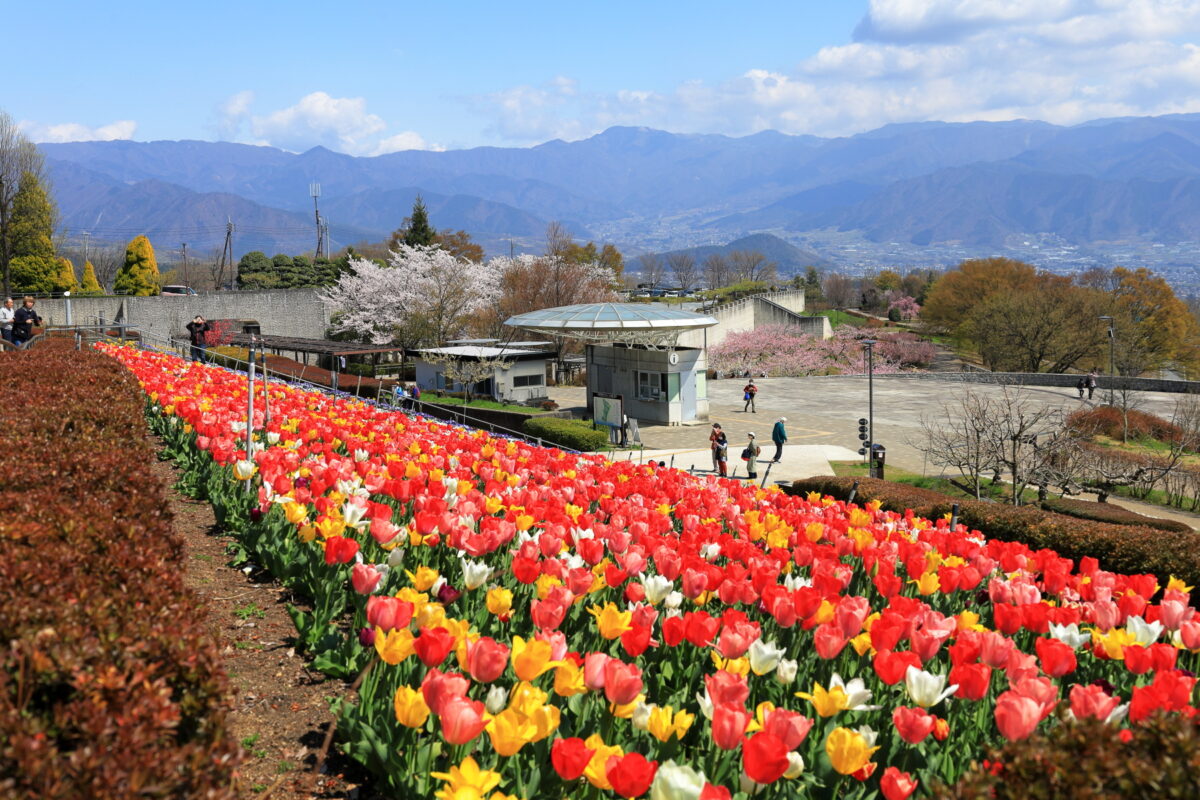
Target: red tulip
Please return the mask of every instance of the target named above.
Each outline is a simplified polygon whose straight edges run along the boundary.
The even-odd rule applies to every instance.
[[[817,626],[814,632],[814,647],[819,657],[826,660],[836,658],[844,648],[847,642],[842,629],[831,622]]]
[[[351,538],[340,536],[332,536],[325,540],[325,561],[327,565],[342,564],[353,561],[358,551],[358,542]]]
[[[427,674],[421,685],[421,691],[427,706],[436,714],[440,715],[442,707],[449,698],[455,696],[464,696],[469,688],[469,681],[462,675],[455,673],[443,673],[436,669],[431,669]]]
[[[489,637],[481,637],[480,639],[468,642],[466,646],[466,670],[476,682],[489,683],[500,677],[506,669],[510,653],[509,647]]]
[[[444,701],[439,712],[443,737],[448,744],[459,745],[472,741],[483,731],[487,723],[484,718],[485,708],[482,702],[470,700],[460,695],[453,695]]]
[[[1023,740],[1033,733],[1041,719],[1041,705],[1033,699],[1020,695],[1013,691],[1006,691],[998,697],[994,711],[994,717],[999,731],[1010,741]]]
[[[619,705],[625,705],[636,699],[643,687],[642,671],[636,664],[627,664],[615,658],[609,660],[604,666],[604,689],[606,697],[610,702]]]
[[[564,781],[569,782],[576,780],[582,775],[596,751],[587,747],[583,739],[579,738],[561,738],[554,741],[551,750],[551,761],[555,770]]]
[[[656,773],[658,765],[657,761],[649,761],[639,753],[634,752],[621,756],[611,756],[606,763],[606,777],[616,793],[625,798],[634,798],[642,796],[648,791]]]
[[[668,647],[675,647],[683,640],[685,633],[684,629],[685,625],[682,617],[669,617],[663,620],[662,627],[662,635],[663,643]],[[1200,623],[1197,623],[1199,629]]]
[[[642,655],[650,645],[652,631],[649,626],[639,626],[635,625],[621,635],[620,639],[622,647],[631,658],[636,658]]]
[[[413,605],[396,597],[387,597],[373,596],[367,599],[366,614],[368,624],[374,627],[382,628],[386,632],[406,628],[412,619],[413,611]]]
[[[419,636],[413,640],[414,651],[427,667],[433,667],[441,664],[454,646],[454,638],[446,629],[439,626],[432,628],[422,627]]]
[[[764,717],[763,730],[781,739],[784,743],[788,751],[796,750],[803,742],[815,722],[797,712],[778,708],[767,713]]]
[[[745,743],[743,750],[743,768],[747,776],[759,784],[770,784],[782,777],[789,767],[788,753],[789,749],[781,739],[767,732],[759,732],[750,737]]]
[[[960,686],[955,697],[976,701],[982,700],[989,690],[992,668],[982,663],[967,663],[952,667],[948,676],[948,682]]]
[[[934,728],[936,718],[923,709],[898,706],[893,712],[893,722],[902,739],[912,744],[917,744],[927,738]]]
[[[711,728],[713,739],[717,746],[724,750],[732,750],[737,748],[742,742],[744,734],[753,716],[742,707],[728,704],[714,705]]]
[[[1041,662],[1043,672],[1050,677],[1057,678],[1070,673],[1076,669],[1077,663],[1074,651],[1070,645],[1053,638],[1042,637],[1036,640],[1035,647],[1038,657]]]
[[[886,769],[880,780],[880,788],[886,800],[906,800],[918,786],[918,781],[906,772],[902,772],[897,768],[893,766]]]
[[[697,800],[731,800],[731,792],[727,787],[720,785],[716,785],[706,782]]]
[[[357,563],[352,567],[351,580],[354,590],[360,594],[369,595],[374,592],[383,578],[383,574],[378,571],[374,565]]]
[[[920,669],[923,663],[917,655],[909,651],[894,652],[880,649],[876,654],[873,661],[874,668],[881,681],[890,686],[894,685],[903,679],[909,666]]]
[[[705,676],[705,683],[710,699],[714,705],[727,705],[744,706],[749,697],[750,688],[746,677],[720,670],[715,673]]]
[[[1119,703],[1119,698],[1108,695],[1101,686],[1076,684],[1071,689],[1069,696],[1071,711],[1076,719],[1093,718],[1105,721]]]

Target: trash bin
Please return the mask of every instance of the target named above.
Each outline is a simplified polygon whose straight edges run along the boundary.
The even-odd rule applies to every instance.
[[[886,454],[886,448],[881,444],[877,443],[873,443],[869,465],[869,477],[880,479],[884,479]]]

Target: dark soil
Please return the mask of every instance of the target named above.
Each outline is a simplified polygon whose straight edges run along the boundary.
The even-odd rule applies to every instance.
[[[290,592],[266,575],[228,566],[227,545],[233,540],[217,528],[210,504],[188,498],[171,488],[168,492],[176,533],[184,541],[187,564],[186,584],[201,596],[208,609],[213,636],[219,641],[227,672],[237,691],[229,728],[247,753],[236,780],[239,797],[279,800],[374,800],[380,796],[369,788],[370,776],[332,747],[319,774],[312,771],[333,718],[326,698],[344,695],[349,686],[308,668],[306,659],[294,650],[294,626],[286,610],[288,602],[297,602]],[[156,462],[153,469],[168,487],[178,479],[170,462]]]

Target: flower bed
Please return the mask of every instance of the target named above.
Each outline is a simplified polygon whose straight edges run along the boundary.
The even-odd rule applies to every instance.
[[[19,354],[1,356],[0,409],[0,604],[0,793],[7,798],[233,797],[229,787],[239,750],[224,728],[230,690],[195,597],[182,586],[182,555],[165,516],[162,487],[146,473],[145,464],[155,456],[144,440],[143,400],[135,381],[110,359],[95,353],[79,353],[53,341]]]
[[[106,347],[143,382],[151,421],[197,490],[205,492],[250,557],[313,600],[313,612],[293,612],[301,639],[320,669],[359,679],[355,697],[337,703],[341,744],[396,795],[427,797],[589,797],[726,798],[739,791],[766,797],[907,797],[917,787],[957,779],[989,747],[1065,724],[1061,715],[1100,719],[1114,738],[1160,711],[1191,713],[1200,624],[1183,583],[1103,571],[1094,557],[1074,561],[1015,541],[987,540],[960,526],[815,495],[795,496],[725,480],[548,449],[273,384],[270,421],[257,411],[250,454],[244,450],[245,377],[134,349]]]
[[[1133,525],[1090,521],[1044,511],[1032,506],[1015,507],[1001,503],[959,500],[959,521],[991,538],[1022,542],[1036,548],[1050,548],[1060,555],[1077,560],[1093,558],[1104,568],[1116,571],[1152,573],[1164,582],[1174,575],[1189,583],[1200,582],[1200,551],[1197,547],[1197,533],[1190,528],[1165,530]],[[816,492],[844,499],[848,497],[853,483],[858,482],[857,498],[862,502],[877,501],[885,508],[932,518],[950,516],[955,500],[938,492],[872,479],[823,476],[796,481],[790,490],[798,495]]]

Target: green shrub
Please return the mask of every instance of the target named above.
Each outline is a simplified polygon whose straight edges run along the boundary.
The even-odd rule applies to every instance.
[[[1068,498],[1050,498],[1040,504],[1043,509],[1073,517],[1121,525],[1138,525],[1167,531],[1192,532],[1192,528],[1184,523],[1172,520],[1160,519],[1143,515],[1111,504]]]
[[[1200,541],[1194,531],[1168,531],[1139,526],[1087,521],[1042,510],[1033,506],[1018,507],[972,500],[956,500],[940,493],[875,479],[823,476],[794,482],[788,491],[802,495],[815,492],[845,501],[855,480],[859,483],[856,502],[862,504],[872,500],[879,500],[883,508],[900,512],[910,508],[919,516],[935,519],[951,512],[952,504],[959,503],[959,522],[992,539],[1021,542],[1034,549],[1048,548],[1076,561],[1089,556],[1097,559],[1104,570],[1128,574],[1153,573],[1164,586],[1172,574],[1192,584],[1200,580]]]
[[[561,447],[579,451],[594,451],[602,448],[609,443],[609,435],[605,429],[593,429],[591,423],[586,421],[548,417],[536,417],[526,420],[522,425],[522,431],[528,435],[542,439]]]
[[[1029,798],[1146,798],[1186,800],[1200,796],[1200,722],[1180,714],[1158,714],[1124,733],[1124,742],[1115,727],[1093,719],[1055,725],[1046,733],[993,749],[983,761],[976,763],[953,786],[933,786],[930,796],[939,800],[963,800],[979,798],[998,800],[1025,800]]]

